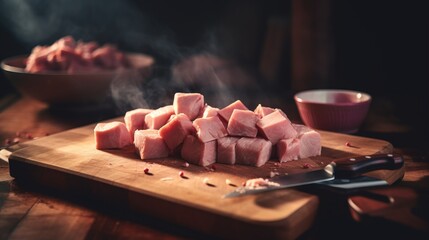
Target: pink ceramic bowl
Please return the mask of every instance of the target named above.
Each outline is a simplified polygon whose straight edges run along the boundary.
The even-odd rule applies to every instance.
[[[361,92],[348,90],[326,89],[321,89],[319,90],[310,90],[297,93],[294,97],[301,118],[306,125],[315,129],[332,131],[346,133],[356,133],[366,117],[371,101],[371,97],[369,94]]]

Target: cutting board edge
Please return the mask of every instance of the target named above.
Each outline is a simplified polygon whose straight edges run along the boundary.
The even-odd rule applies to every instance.
[[[10,175],[16,178],[13,173],[15,170],[15,162],[19,162],[34,166],[51,170],[64,174],[69,174],[86,180],[100,182],[114,187],[123,188],[131,192],[145,195],[166,201],[187,206],[187,207],[194,208],[220,215],[233,218],[237,220],[254,224],[263,224],[284,225],[284,222],[288,220],[289,217],[295,213],[273,218],[250,217],[248,215],[236,214],[218,210],[214,208],[204,206],[200,204],[195,204],[175,198],[131,186],[128,186],[101,178],[97,177],[93,177],[90,175],[82,172],[78,173],[72,170],[48,164],[19,156],[20,150],[25,150],[22,148],[12,154],[9,158],[10,170]],[[307,193],[305,197],[308,202],[314,201],[317,197]],[[288,191],[298,192],[301,194],[306,194],[295,190],[289,189]]]
[[[294,239],[300,235],[308,229],[314,221],[319,202],[318,197],[313,195],[308,195],[308,199],[309,205],[304,208],[300,208],[291,215],[284,219],[276,219],[272,221],[254,221],[249,219],[237,218],[236,216],[227,214],[220,214],[215,211],[207,211],[206,209],[179,203],[175,201],[164,201],[167,208],[180,207],[184,213],[188,213],[191,208],[193,214],[209,214],[213,215],[212,222],[204,226],[195,226],[195,218],[185,223],[182,218],[176,219],[171,219],[170,212],[149,212],[155,208],[142,208],[142,204],[134,204],[149,197],[153,201],[159,201],[158,197],[146,195],[140,192],[136,192],[103,182],[97,182],[96,180],[49,168],[45,168],[41,165],[35,165],[30,161],[26,161],[15,157],[10,160],[11,175],[15,175],[18,181],[32,187],[38,188],[43,187],[42,191],[46,191],[55,195],[63,193],[68,196],[79,191],[67,191],[57,187],[58,181],[43,182],[47,180],[46,178],[37,178],[32,170],[34,166],[43,169],[36,172],[45,176],[56,176],[60,175],[64,178],[78,178],[85,181],[83,192],[92,192],[84,195],[85,199],[89,198],[93,200],[98,200],[104,196],[103,194],[119,196],[118,191],[125,193],[122,198],[116,199],[113,205],[117,206],[126,199],[135,198],[133,203],[129,205],[130,210],[137,210],[141,214],[148,214],[192,229],[206,233],[212,233],[216,230],[216,235],[226,238],[234,239],[248,235],[248,237],[253,237],[258,234],[262,237],[269,237],[275,239]],[[98,192],[93,192],[90,190],[96,188],[101,185],[107,186],[112,192],[104,190],[102,193]],[[258,228],[255,233],[243,233],[250,228]],[[68,184],[76,183],[77,182],[69,179]],[[177,216],[184,215],[179,212]],[[83,193],[79,192],[78,196]],[[76,185],[75,188],[80,188]],[[17,173],[16,176],[13,172]]]

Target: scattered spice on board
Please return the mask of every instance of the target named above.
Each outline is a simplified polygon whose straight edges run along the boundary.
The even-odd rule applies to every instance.
[[[270,171],[270,178],[274,177],[275,176],[280,175],[279,172],[275,171]]]
[[[25,137],[30,140],[34,138],[33,137],[32,134],[28,133],[26,133]]]
[[[203,180],[203,183],[207,185],[207,186],[214,187],[215,187],[215,185],[209,182],[209,178],[207,177],[206,176]]]
[[[32,140],[40,138],[38,137],[33,135],[32,133],[24,131],[16,131],[14,135],[5,139],[4,138],[3,146],[0,146],[1,147],[8,147],[13,145],[16,144],[24,142],[27,140]],[[46,136],[50,135],[48,133],[44,135]]]
[[[225,181],[227,185],[230,185],[232,183],[231,180],[227,179]]]
[[[305,169],[307,169],[313,166],[308,163],[304,163],[302,167]]]
[[[186,174],[182,171],[180,171],[179,174],[180,177],[186,179],[188,179],[188,177],[184,175]]]
[[[212,166],[209,166],[205,167],[206,170],[212,172],[213,172],[217,169],[216,168],[213,164]]]
[[[233,184],[231,180],[227,179],[225,181],[227,185],[234,186],[232,187],[236,187],[238,186],[234,184],[234,182]]]
[[[162,181],[170,181],[174,179],[171,177],[165,177],[160,179]]]
[[[7,137],[4,141],[4,143],[6,146],[11,144],[12,142],[12,140],[8,138]]]
[[[209,179],[210,178],[206,177],[203,179],[203,183],[208,184],[209,183]]]

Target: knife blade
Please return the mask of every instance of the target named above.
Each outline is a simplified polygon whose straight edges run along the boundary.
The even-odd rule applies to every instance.
[[[389,184],[386,180],[368,176],[363,175],[355,178],[350,179],[342,178],[338,178],[333,180],[320,182],[319,185],[328,187],[332,188],[348,190],[367,187],[382,186],[390,185]]]
[[[335,160],[321,169],[301,173],[277,176],[264,180],[264,185],[255,187],[239,187],[233,191],[225,195],[224,198],[238,197],[240,196],[259,193],[309,184],[318,183],[335,180],[336,179],[352,179],[360,176],[365,173],[381,169],[392,170],[399,169],[404,165],[404,161],[401,155],[395,154],[375,154],[373,155],[360,156],[343,158]]]

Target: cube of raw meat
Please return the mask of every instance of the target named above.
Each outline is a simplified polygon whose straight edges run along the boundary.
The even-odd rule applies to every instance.
[[[172,104],[167,106],[161,107],[153,111],[145,116],[145,123],[147,128],[152,129],[159,129],[167,123],[167,122],[174,113],[174,109]]]
[[[204,118],[198,118],[193,121],[193,125],[196,130],[196,133],[200,141],[205,142],[207,142],[212,141],[225,136],[227,135],[227,132],[221,120],[216,116],[212,117]]]
[[[131,140],[132,141],[134,141],[134,131],[137,130],[141,130],[147,128],[145,125],[145,116],[154,110],[152,109],[147,109],[139,108],[137,109],[131,110],[126,112],[124,118],[125,124],[130,134]]]
[[[150,129],[144,130],[136,130],[134,138],[134,144],[141,160],[146,159],[163,158],[169,156],[169,150],[167,146],[161,136],[159,135],[158,130]]]
[[[202,94],[196,93],[176,93],[174,96],[173,106],[174,108],[175,114],[183,113],[188,116],[190,120],[193,120],[198,117],[199,114],[204,107],[204,97]]]
[[[100,149],[122,148],[132,143],[130,138],[129,133],[124,123],[116,121],[112,122],[106,123],[98,123],[94,129],[94,133],[96,148]]]
[[[277,144],[279,140],[287,138],[293,138],[297,136],[297,132],[292,125],[289,119],[284,115],[283,115],[281,111],[276,109],[275,111],[258,120],[256,124],[260,131],[263,136],[267,139],[273,144]]]
[[[234,109],[247,110],[249,109],[239,100],[237,100],[224,108],[220,110],[219,110],[218,114],[226,121],[228,122]]]
[[[232,113],[228,123],[227,130],[228,134],[232,136],[253,137],[257,137],[258,130],[256,126],[256,124],[259,118],[258,117],[253,111],[247,110],[234,109]]]
[[[212,117],[217,116],[218,116],[219,108],[215,108],[208,105],[207,104],[204,108],[204,109],[203,113],[201,117],[204,118]]]
[[[164,140],[170,150],[173,150],[182,143],[187,135],[192,134],[195,130],[192,123],[189,119],[187,115],[181,113],[177,115],[172,115],[173,117],[164,126],[159,129],[159,134]]]
[[[298,160],[300,156],[300,140],[297,138],[290,138],[288,139],[283,139],[278,142],[276,146],[277,150],[277,155],[280,162],[285,162],[294,160]]]
[[[292,124],[292,126],[297,130],[297,135],[295,138],[285,139],[280,140],[276,146],[279,160],[282,162],[315,156],[321,155],[321,138],[319,133],[308,127],[304,125]]]
[[[275,111],[275,109],[273,108],[263,106],[260,104],[255,108],[254,112],[259,116],[257,117],[261,118]]]
[[[298,138],[300,141],[300,152],[299,154],[300,158],[304,158],[321,155],[321,138],[320,134],[316,131],[304,125],[301,125],[295,124],[292,126],[294,126],[298,133]]]
[[[236,147],[236,142],[240,139],[236,137],[222,137],[224,138],[219,138],[217,141],[217,157],[216,162],[218,163],[229,164],[233,165],[236,161],[236,155],[235,151]]]
[[[192,135],[188,135],[185,139],[181,151],[181,155],[184,160],[190,163],[202,166],[207,166],[214,163],[216,159],[216,141],[212,141],[204,143],[202,142],[196,137]]]
[[[269,159],[271,154],[272,146],[271,142],[261,138],[249,138],[243,137],[236,142],[236,164],[240,164],[254,166],[259,167],[265,164]]]
[[[314,131],[315,131],[315,130],[305,125],[292,123],[293,128],[297,131],[297,136],[299,136],[307,132]]]

